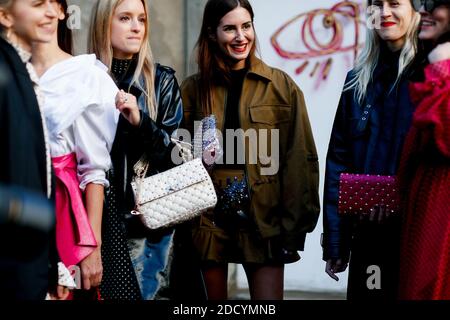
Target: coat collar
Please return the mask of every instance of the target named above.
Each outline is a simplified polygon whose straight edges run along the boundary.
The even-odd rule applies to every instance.
[[[250,57],[250,65],[249,72],[247,73],[252,74],[258,76],[265,79],[269,81],[272,81],[272,74],[271,70],[267,64],[266,64],[261,60],[255,56]]]
[[[377,79],[381,77],[392,76],[393,74],[396,79],[397,74],[398,66],[401,50],[394,52],[389,50],[386,44],[382,43],[380,47],[380,51],[377,64],[373,74],[373,79]]]
[[[18,47],[13,47],[11,43],[7,41],[0,35],[0,46],[2,51],[6,53],[7,59],[7,64],[13,69],[15,73],[17,73],[28,76],[28,72],[25,67],[25,63],[28,62],[31,57],[31,54],[28,55],[27,52],[21,49],[19,54]]]
[[[116,79],[116,82],[119,88],[121,88],[139,98],[143,93],[142,87],[143,88],[145,88],[145,82],[144,78],[141,74],[138,78],[138,83],[132,83],[135,70],[136,70],[137,64],[137,60],[133,59],[127,70],[126,74],[122,76],[122,79]]]
[[[31,53],[25,50],[21,47],[13,42],[7,41],[16,51],[23,63],[27,63],[30,62],[31,58]]]

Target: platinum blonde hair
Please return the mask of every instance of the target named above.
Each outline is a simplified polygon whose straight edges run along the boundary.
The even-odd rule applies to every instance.
[[[358,58],[354,70],[354,76],[344,87],[344,91],[355,89],[355,99],[361,104],[362,104],[366,96],[368,85],[372,78],[375,69],[378,63],[379,59],[381,42],[383,41],[376,32],[375,28],[367,28],[365,45]],[[391,89],[394,89],[400,80],[404,72],[413,61],[418,51],[418,35],[420,19],[421,19],[420,14],[414,10],[411,5],[413,16],[405,36],[405,42],[401,50],[399,59],[397,77],[395,82]]]

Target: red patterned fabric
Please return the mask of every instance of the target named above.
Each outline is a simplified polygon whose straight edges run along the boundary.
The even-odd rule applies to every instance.
[[[446,60],[425,67],[425,82],[411,85],[412,97],[417,106],[413,119],[413,125],[405,142],[399,175],[401,191],[403,197],[404,215],[402,234],[402,246],[400,266],[400,284],[399,299],[450,299],[450,60]]]

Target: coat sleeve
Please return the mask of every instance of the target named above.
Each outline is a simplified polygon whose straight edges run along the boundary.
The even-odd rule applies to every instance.
[[[184,114],[182,124],[181,126],[185,129],[189,131],[192,136],[194,130],[194,126],[195,116],[197,108],[198,102],[197,80],[196,80],[195,76],[191,76],[184,80],[181,86],[181,97],[182,95]]]
[[[138,139],[143,142],[145,148],[149,153],[150,161],[159,168],[166,169],[168,164],[171,163],[170,157],[173,145],[170,138],[179,127],[183,117],[183,108],[179,86],[173,71],[172,72],[166,71],[162,72],[160,78],[156,81],[160,81],[160,87],[158,106],[158,116],[156,121],[151,118],[145,113],[141,111],[141,122],[138,128],[134,132]]]
[[[11,81],[8,70],[6,68],[2,62],[0,62],[0,133],[1,131],[3,136],[4,132],[3,128],[5,124],[5,110],[7,106],[6,103],[6,86],[9,80],[10,81]],[[2,136],[2,139],[6,139],[6,137]]]
[[[318,157],[304,99],[303,94],[296,84],[291,81],[291,102],[293,115],[291,125],[289,146],[286,152],[286,160],[282,167],[282,194],[284,210],[282,217],[282,231],[284,248],[291,250],[303,250],[304,242],[306,233],[313,231],[317,223],[320,211],[320,204],[318,191],[319,183],[319,172]]]
[[[421,129],[430,128],[432,132],[432,140],[440,153],[447,158],[450,158],[450,66],[450,60],[446,60],[428,65],[425,69],[425,81],[421,83],[415,83],[411,85],[411,93],[413,101],[418,105],[413,117],[413,125]]]
[[[326,159],[326,167],[323,206],[323,237],[322,241],[323,253],[323,259],[327,260],[331,258],[341,258],[348,261],[350,250],[350,242],[351,232],[349,222],[338,215],[338,195],[340,174],[344,172],[351,172],[351,159],[350,140],[347,133],[349,124],[347,110],[352,102],[353,96],[353,91],[348,91],[342,93],[338,106],[334,121]]]

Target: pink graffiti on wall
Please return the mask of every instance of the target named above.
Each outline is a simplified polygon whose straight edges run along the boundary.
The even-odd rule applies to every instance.
[[[349,52],[353,52],[353,62],[355,61],[359,50],[362,44],[361,41],[360,26],[365,22],[361,19],[361,8],[360,4],[352,1],[343,1],[336,4],[331,9],[318,9],[308,12],[299,14],[282,25],[271,37],[271,43],[276,52],[282,57],[286,59],[299,60],[304,60],[302,64],[296,68],[295,73],[299,75],[306,70],[309,65],[309,59],[323,57],[327,57],[326,60],[315,63],[310,73],[310,77],[314,76],[319,72],[319,81],[326,80],[332,68],[333,60],[331,56],[337,53]],[[300,32],[301,42],[305,48],[305,51],[284,48],[280,43],[280,35],[288,28],[297,23],[301,23]],[[344,27],[341,20],[343,18],[348,20],[354,27],[354,37],[349,44],[344,44]],[[317,31],[316,19],[322,19],[322,29],[331,30],[331,37],[327,40],[321,42],[318,38]]]

